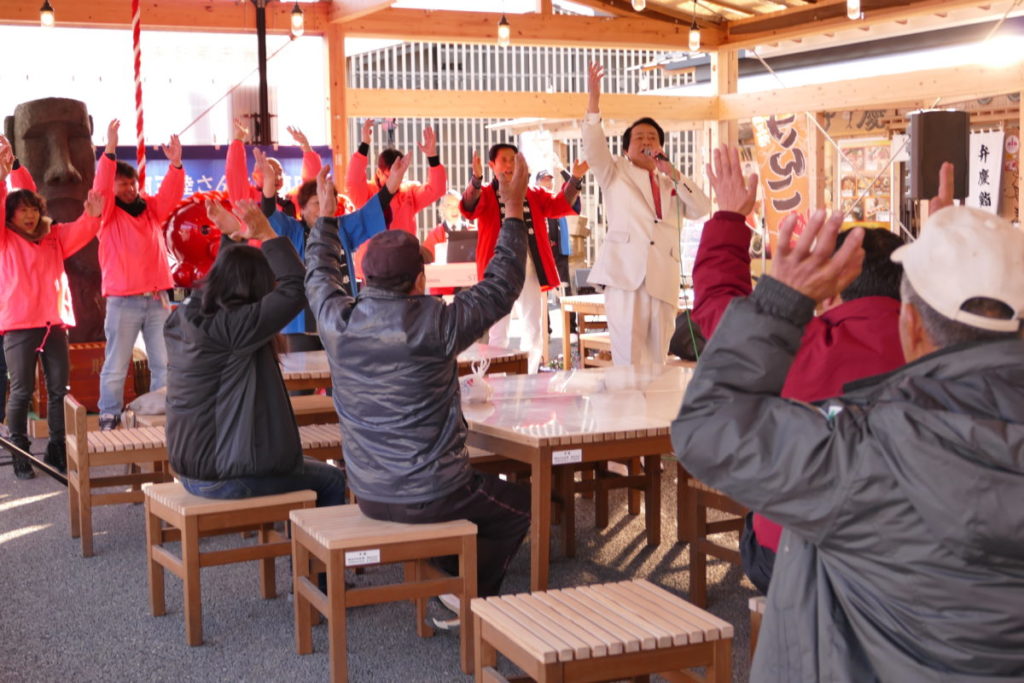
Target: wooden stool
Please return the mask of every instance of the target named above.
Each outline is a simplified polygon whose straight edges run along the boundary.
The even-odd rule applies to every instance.
[[[727,683],[731,681],[731,661],[732,625],[644,580],[639,580],[525,594],[498,596],[471,601],[474,621],[476,681],[501,680],[490,672],[496,661],[496,652],[501,652],[535,681],[601,681],[645,677],[650,674],[705,666],[707,676],[698,679],[691,671],[682,674],[690,679]],[[681,676],[666,673],[673,681]]]
[[[322,461],[342,459],[341,440],[339,425],[335,424],[307,424],[299,427],[299,435],[303,454]]]
[[[192,646],[201,645],[203,640],[200,577],[200,568],[256,560],[260,560],[259,581],[262,598],[268,599],[276,597],[274,558],[289,555],[290,545],[285,537],[273,530],[274,522],[286,522],[291,511],[315,506],[316,497],[315,491],[303,490],[274,495],[226,500],[204,498],[190,494],[177,482],[149,486],[145,489],[147,553],[151,608],[154,616],[165,615],[164,571],[165,567],[183,581],[186,640]],[[241,532],[257,530],[258,544],[226,550],[202,552],[198,544],[202,537]],[[174,556],[162,543],[181,541],[181,557]]]
[[[338,682],[347,680],[346,608],[412,599],[416,606],[416,630],[420,637],[433,636],[433,629],[425,624],[427,598],[453,592],[461,598],[460,633],[461,665],[464,672],[472,673],[472,627],[469,605],[477,590],[476,524],[463,520],[417,525],[373,520],[364,516],[356,504],[291,512],[296,636],[296,649],[299,654],[312,653],[312,626],[314,609],[328,619],[331,681]],[[344,568],[404,562],[404,583],[358,588],[345,588]],[[459,576],[448,577],[428,564],[427,559],[449,555],[459,555]],[[313,574],[311,558],[318,560],[327,570],[327,593],[320,592]]]
[[[708,554],[736,565],[742,564],[738,549],[716,543],[709,538],[713,534],[742,531],[747,509],[727,496],[692,477],[680,477],[678,486],[687,490],[679,492],[679,503],[686,506],[687,512],[684,520],[686,539],[689,543],[690,565],[690,601],[701,608],[707,606],[706,562]],[[719,510],[730,515],[727,519],[708,522],[707,509]]]
[[[756,651],[757,641],[761,624],[766,607],[766,598],[763,596],[749,598],[749,606],[751,623],[750,648],[750,656],[752,661]]]
[[[168,470],[164,431],[163,427],[126,429],[103,432],[87,430],[86,408],[68,393],[64,401],[65,419],[69,515],[71,538],[80,538],[83,558],[93,556],[92,507],[125,503],[142,503],[144,498],[140,485],[147,482],[166,482],[172,480]],[[93,468],[114,465],[138,465],[152,462],[153,472],[134,471],[124,474],[96,476]],[[132,490],[98,493],[93,489],[131,486]]]
[[[339,419],[333,403],[333,397],[315,394],[311,395],[291,396],[289,399],[296,421],[299,426],[315,424],[326,424],[333,423],[337,430]]]

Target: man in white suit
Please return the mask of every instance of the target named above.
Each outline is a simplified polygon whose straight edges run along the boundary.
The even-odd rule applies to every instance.
[[[663,150],[664,132],[653,119],[643,118],[633,123],[623,134],[623,156],[615,159],[608,148],[599,113],[599,101],[604,69],[600,64],[591,64],[589,72],[589,101],[582,127],[584,157],[588,162],[604,195],[608,230],[587,282],[605,286],[605,298],[613,361],[617,365],[663,363],[666,358],[677,312],[680,283],[680,234],[683,218],[697,219],[710,211],[710,200],[694,183],[672,166]]]

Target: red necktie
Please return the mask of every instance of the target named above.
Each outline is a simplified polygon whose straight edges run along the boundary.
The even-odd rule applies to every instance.
[[[655,211],[658,219],[662,219],[661,197],[659,184],[653,171],[649,171],[652,192]]]

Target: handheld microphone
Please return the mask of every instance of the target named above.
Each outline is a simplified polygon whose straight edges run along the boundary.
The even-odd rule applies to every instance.
[[[645,154],[657,160],[669,162],[671,160],[662,152],[655,152],[649,149],[645,150]]]

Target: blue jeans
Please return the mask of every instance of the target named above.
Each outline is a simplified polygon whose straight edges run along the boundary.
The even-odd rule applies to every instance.
[[[166,386],[167,353],[163,333],[165,323],[170,313],[166,292],[155,295],[108,296],[104,328],[106,339],[105,357],[100,377],[99,413],[119,415],[123,407],[124,386],[136,339],[141,331],[145,343],[151,377],[150,391]]]
[[[270,477],[247,477],[215,481],[192,479],[178,475],[183,487],[193,495],[217,499],[236,499],[276,494],[307,489],[312,489],[317,493],[317,507],[340,505],[345,503],[346,481],[343,470],[304,455],[302,464],[290,474]]]

